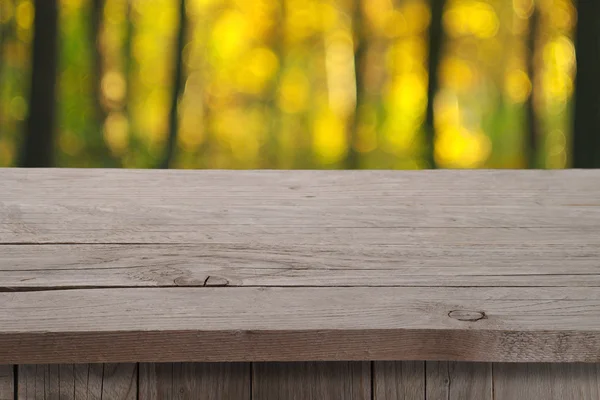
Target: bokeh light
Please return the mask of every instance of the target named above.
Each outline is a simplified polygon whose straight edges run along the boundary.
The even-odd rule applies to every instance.
[[[354,154],[360,168],[419,168],[424,166],[424,144],[429,74],[437,74],[440,84],[434,100],[435,120],[434,158],[441,168],[518,168],[526,165],[521,145],[527,133],[525,115],[528,101],[533,101],[539,127],[541,167],[563,168],[569,164],[570,114],[576,65],[573,32],[577,17],[573,0],[447,0],[443,15],[444,43],[438,71],[428,71],[428,40],[432,14],[427,0],[187,0],[185,41],[183,49],[183,83],[178,103],[178,132],[174,166],[182,168],[344,168]],[[58,111],[56,148],[58,166],[101,166],[152,167],[162,157],[169,130],[169,108],[173,95],[179,0],[104,0],[97,32],[92,32],[92,0],[59,0],[60,12],[59,62],[57,103]],[[0,130],[0,166],[15,165],[27,115],[34,6],[32,0],[0,0]],[[535,9],[540,19],[536,30],[532,33],[531,22]]]

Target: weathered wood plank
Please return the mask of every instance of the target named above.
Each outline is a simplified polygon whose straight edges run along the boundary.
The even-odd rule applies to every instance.
[[[541,399],[550,400],[595,400],[600,398],[600,364],[519,364],[502,363],[494,365],[494,400],[537,400]]]
[[[426,369],[427,389],[426,400],[493,400],[492,369],[492,363],[439,362],[426,362]]]
[[[128,400],[136,400],[137,392],[137,364],[53,364],[51,365],[20,365],[18,377],[18,394],[19,400],[34,400],[38,399],[55,400],[103,399]]]
[[[600,175],[593,171],[429,171],[410,172],[388,171],[148,171],[96,170],[8,170],[0,170],[0,243],[196,243],[329,244],[353,242],[357,245],[420,243],[427,239],[449,243],[466,242],[483,243],[494,242],[495,232],[508,230],[497,239],[521,244],[530,230],[549,235],[563,233],[563,240],[576,244],[578,238],[564,233],[576,231],[583,239],[600,228]]]
[[[387,361],[382,362],[374,362],[373,367],[373,378],[374,400],[426,400],[425,362],[420,361],[407,361],[403,362]]]
[[[199,286],[215,284],[234,286],[529,286],[600,286],[600,245],[582,243],[576,244],[533,244],[525,239],[524,243],[512,245],[486,245],[467,243],[462,245],[434,244],[354,246],[352,242],[342,245],[265,245],[255,244],[248,246],[220,244],[190,245],[3,245],[0,254],[0,287],[14,290],[31,288],[104,287]],[[209,275],[213,280],[207,282]]]
[[[14,400],[14,367],[11,365],[0,365],[0,400]]]
[[[208,400],[250,400],[250,363],[140,363],[139,390],[139,400],[199,399]]]
[[[8,363],[74,362],[187,361],[240,361],[355,360],[368,359],[393,360],[534,361],[600,361],[600,288],[394,288],[140,288],[133,289],[60,290],[0,293],[0,359]]]
[[[369,362],[339,362],[331,363],[304,362],[300,363],[254,363],[252,377],[252,400],[277,400],[281,399],[298,400],[371,400],[371,375]]]

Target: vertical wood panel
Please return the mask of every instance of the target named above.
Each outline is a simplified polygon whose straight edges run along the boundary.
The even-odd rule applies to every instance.
[[[250,400],[250,363],[140,363],[140,384],[139,400],[148,400],[187,399],[192,400]]]
[[[425,399],[425,370],[424,362],[419,361],[395,362],[374,362],[373,368],[374,392],[374,400],[402,400]]]
[[[454,362],[426,362],[426,378],[427,382],[426,399],[429,400],[492,400],[492,365],[488,363]]]
[[[19,400],[39,399],[52,400],[75,400],[79,399],[94,400],[98,399],[135,400],[137,395],[137,364],[62,364],[60,365],[25,365],[19,366],[18,383],[18,392]]]
[[[253,369],[252,400],[258,400],[371,400],[371,375],[369,362],[300,362],[298,363],[253,363]]]
[[[511,400],[515,399],[524,400],[600,400],[600,364],[569,364],[565,363],[559,364],[527,364],[503,363],[494,365],[494,386],[495,400]]]
[[[11,365],[0,365],[0,400],[13,400],[14,396],[14,367]]]

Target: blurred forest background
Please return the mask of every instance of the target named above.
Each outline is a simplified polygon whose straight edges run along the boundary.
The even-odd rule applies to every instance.
[[[0,0],[0,166],[231,168],[537,168],[600,167],[600,1],[591,0],[433,0]]]

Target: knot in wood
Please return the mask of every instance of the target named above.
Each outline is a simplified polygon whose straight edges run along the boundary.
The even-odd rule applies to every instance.
[[[479,320],[488,318],[487,317],[484,311],[461,310],[453,310],[448,313],[449,317],[460,321],[473,322],[479,321]]]

